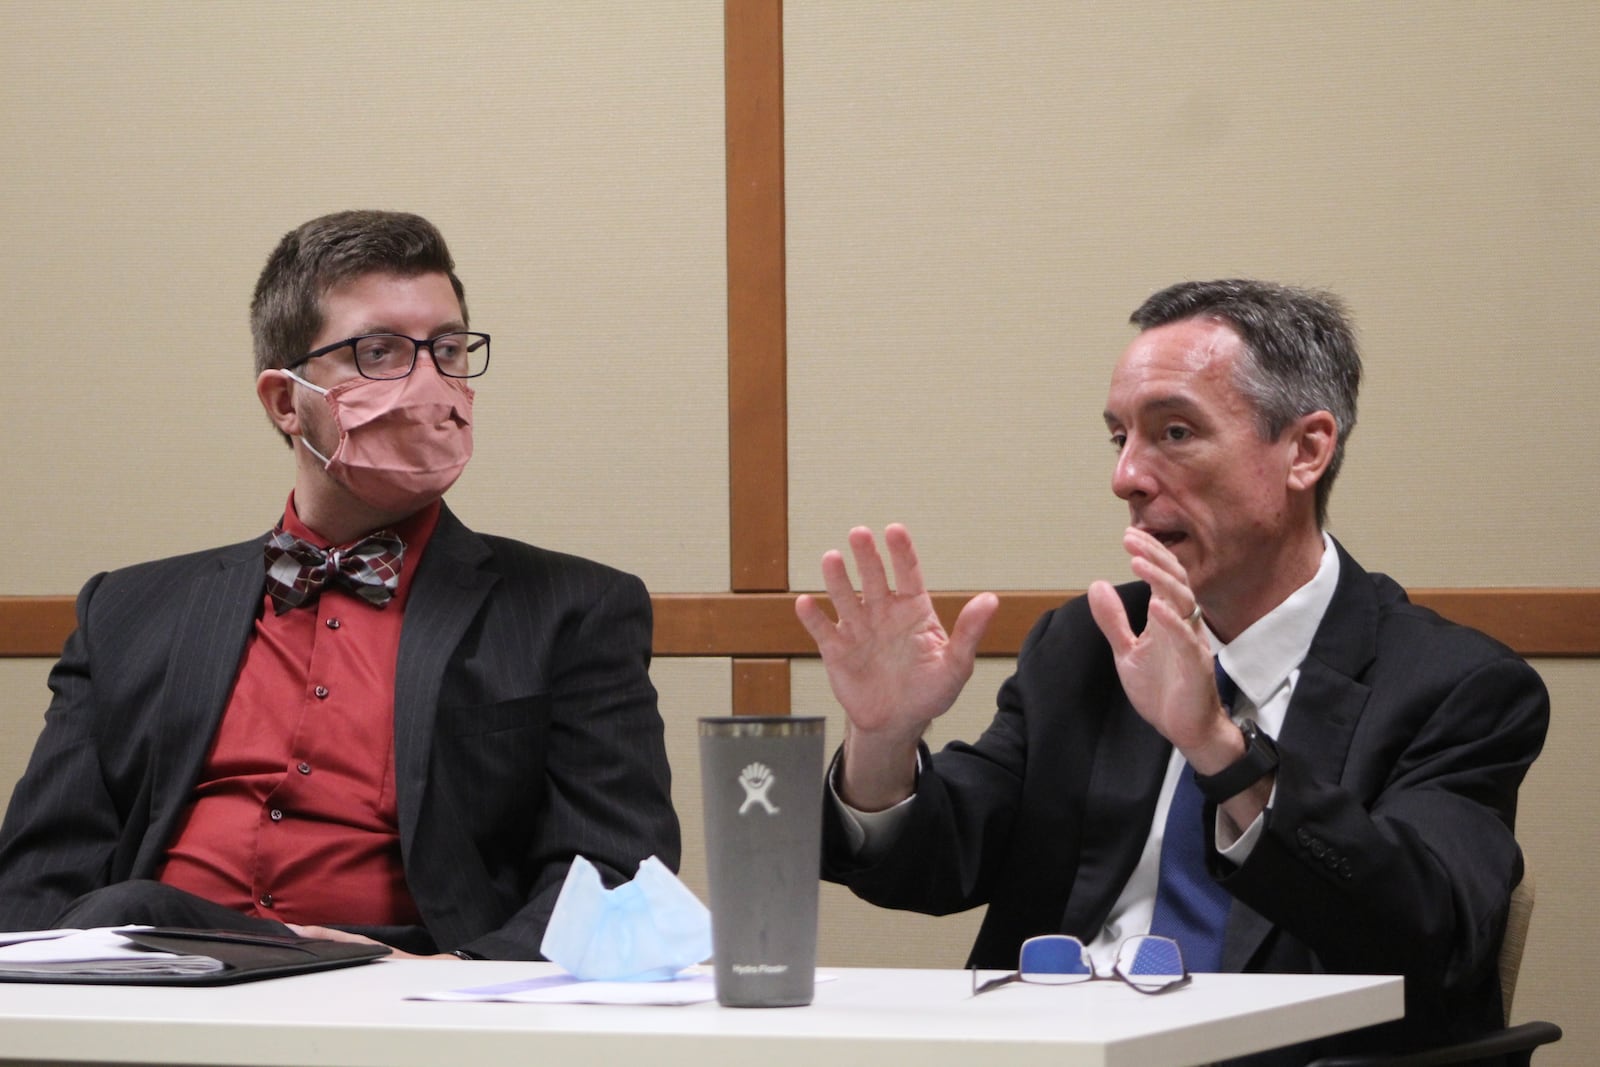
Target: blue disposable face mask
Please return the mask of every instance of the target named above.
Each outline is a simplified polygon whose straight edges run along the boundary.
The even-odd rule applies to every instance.
[[[642,862],[633,881],[605,890],[595,867],[581,856],[574,858],[541,942],[541,953],[580,979],[606,981],[647,981],[671,979],[681,970],[707,959],[712,953],[709,910],[654,856]]]

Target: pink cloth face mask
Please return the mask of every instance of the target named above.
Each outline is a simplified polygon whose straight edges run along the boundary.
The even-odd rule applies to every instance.
[[[471,413],[474,391],[458,379],[448,378],[430,369],[417,368],[405,378],[381,380],[355,377],[326,390],[285,369],[284,374],[324,397],[341,435],[331,458],[323,456],[301,435],[298,439],[313,456],[322,461],[328,474],[360,500],[379,511],[411,513],[443,495],[460,476],[472,455]]]

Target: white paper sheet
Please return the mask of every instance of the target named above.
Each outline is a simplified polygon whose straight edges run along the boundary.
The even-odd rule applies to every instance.
[[[708,972],[691,971],[670,981],[634,982],[611,982],[583,981],[567,974],[545,976],[506,983],[410,996],[406,999],[436,1001],[493,1001],[519,1003],[576,1003],[677,1006],[711,1001],[715,999],[714,977]]]
[[[43,977],[65,975],[105,975],[128,974],[182,975],[213,973],[225,968],[221,961],[205,956],[183,955],[149,949],[135,944],[108,927],[85,930],[0,933],[0,974],[21,977]]]

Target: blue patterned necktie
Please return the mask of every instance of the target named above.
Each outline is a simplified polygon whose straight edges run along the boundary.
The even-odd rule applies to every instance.
[[[269,538],[264,548],[267,587],[278,615],[317,598],[326,583],[337,582],[349,588],[366,601],[380,607],[392,598],[398,586],[404,543],[390,531],[381,531],[349,546],[324,550],[286,532],[280,524]]]
[[[1206,871],[1205,800],[1194,780],[1194,770],[1185,762],[1168,813],[1160,860],[1159,881],[1151,932],[1177,940],[1190,972],[1215,972],[1221,969],[1222,943],[1231,897]],[[1239,690],[1217,660],[1215,670],[1219,693],[1225,710],[1231,708]]]

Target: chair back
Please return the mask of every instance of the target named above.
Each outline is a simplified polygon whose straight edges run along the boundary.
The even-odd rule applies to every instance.
[[[1499,957],[1499,967],[1503,1004],[1507,1026],[1510,1022],[1513,996],[1518,977],[1535,899],[1535,883],[1525,855],[1523,879],[1512,892],[1504,939]]]

